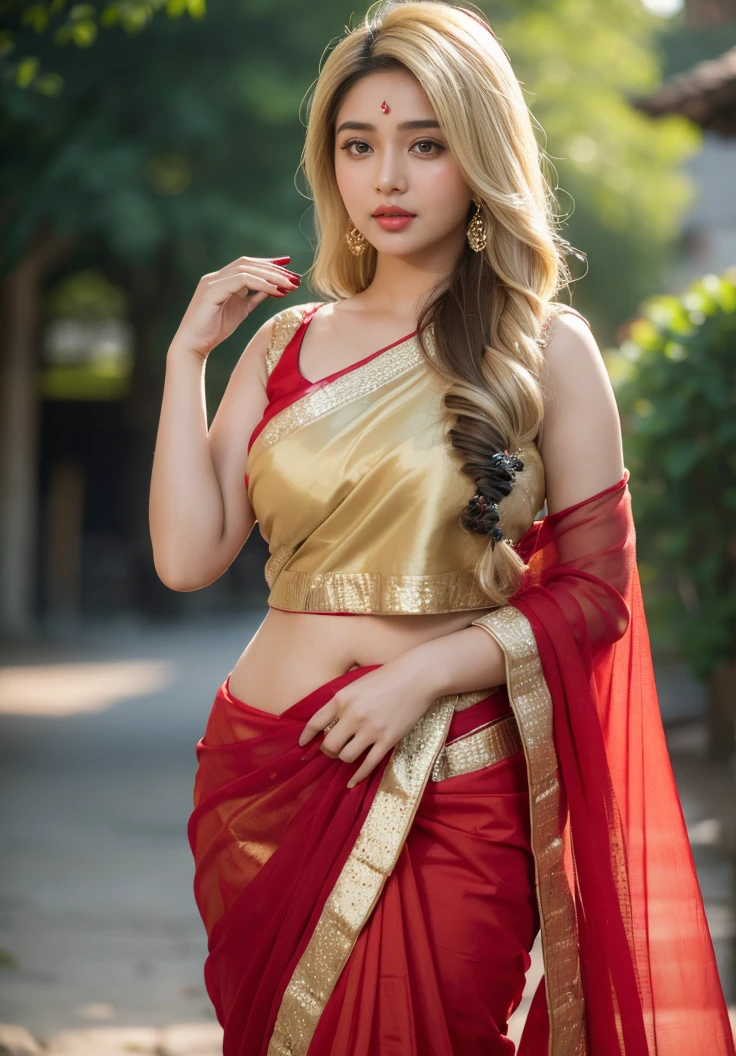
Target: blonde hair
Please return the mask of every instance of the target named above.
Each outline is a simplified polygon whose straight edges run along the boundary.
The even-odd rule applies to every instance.
[[[360,257],[350,253],[344,236],[349,220],[334,174],[335,121],[344,96],[360,78],[378,70],[403,69],[415,77],[426,94],[473,196],[480,202],[488,241],[484,251],[475,252],[466,244],[450,275],[433,290],[418,320],[420,346],[428,354],[421,333],[432,323],[434,342],[432,362],[449,383],[443,402],[448,412],[447,437],[464,460],[463,469],[488,502],[499,502],[512,491],[513,475],[491,460],[494,452],[513,451],[536,438],[543,415],[542,375],[544,360],[537,339],[550,302],[568,274],[554,223],[554,196],[542,170],[543,155],[534,134],[532,119],[509,59],[483,15],[439,0],[386,0],[370,8],[363,22],[340,39],[322,65],[309,105],[306,137],[301,164],[313,196],[317,250],[309,273],[312,286],[324,296],[340,299],[365,290],[375,274],[377,252],[370,244]],[[493,605],[503,605],[519,586],[526,565],[512,547],[490,541],[475,570],[478,583]],[[477,502],[469,495],[469,504],[460,515],[461,525],[478,532]],[[487,531],[497,516],[493,513],[480,530]]]

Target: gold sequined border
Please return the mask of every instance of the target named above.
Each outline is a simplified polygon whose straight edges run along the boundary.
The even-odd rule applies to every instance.
[[[488,606],[488,597],[479,587],[472,569],[430,575],[388,574],[369,572],[312,572],[284,569],[280,554],[277,550],[277,562],[267,561],[267,581],[271,589],[267,604],[291,611],[378,613],[386,614],[451,612],[466,609],[482,609]]]
[[[264,574],[267,585],[272,588],[283,567],[293,555],[298,547],[284,544],[277,549],[269,558],[266,562],[264,569]],[[275,604],[277,603],[269,598],[269,604]]]
[[[307,945],[284,992],[266,1056],[305,1056],[322,1012],[361,931],[377,902],[387,878],[395,866],[435,763],[445,741],[454,710],[463,710],[465,697],[489,696],[491,690],[445,696],[436,699],[409,733],[395,746],[358,837],[325,904]]]
[[[470,691],[461,694],[455,698],[455,711],[463,711],[481,701],[486,699],[501,689],[501,686],[497,686],[475,691]]]
[[[306,312],[315,305],[323,302],[310,302],[290,306],[273,317],[273,324],[270,339],[266,351],[265,359],[267,376],[270,376],[287,345],[298,329]]]
[[[307,392],[277,413],[270,419],[254,440],[249,456],[252,461],[259,451],[270,446],[302,426],[353,400],[369,394],[409,370],[427,363],[421,350],[417,337],[413,335],[365,363],[336,378],[329,383]]]
[[[445,744],[432,770],[431,780],[437,782],[448,778],[478,771],[506,759],[522,749],[522,744],[514,714],[493,720],[489,723],[458,738],[449,744]]]
[[[531,829],[545,973],[546,993],[550,1027],[549,1056],[586,1056],[588,1048],[575,907],[563,864],[563,825],[559,768],[553,737],[553,703],[542,669],[534,634],[527,618],[511,604],[484,614],[471,623],[487,631],[503,650],[505,658],[507,690],[524,748],[529,782]]]
[[[571,306],[558,302],[551,302],[549,306],[549,311],[540,330],[539,334],[536,340],[540,347],[546,347],[550,339],[549,331],[551,324],[558,316],[564,312],[573,313],[583,320],[590,327],[590,321],[576,309]]]

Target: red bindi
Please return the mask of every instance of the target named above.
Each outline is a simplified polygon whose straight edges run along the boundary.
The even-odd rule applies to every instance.
[[[388,114],[389,112],[389,107],[386,101],[384,99],[380,105],[381,110],[384,114]]]

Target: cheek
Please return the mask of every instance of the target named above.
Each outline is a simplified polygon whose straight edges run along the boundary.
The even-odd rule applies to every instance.
[[[334,169],[338,188],[344,200],[348,201],[351,197],[362,193],[368,174],[366,166],[351,164],[340,157],[335,159]]]
[[[454,161],[441,161],[424,167],[425,171],[419,174],[417,186],[421,183],[421,197],[428,206],[436,206],[446,216],[465,215],[471,192]]]

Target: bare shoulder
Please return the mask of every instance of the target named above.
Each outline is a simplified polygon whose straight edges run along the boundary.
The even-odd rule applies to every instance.
[[[279,323],[279,318],[285,314],[283,310],[266,319],[257,329],[248,341],[233,369],[209,430],[209,444],[217,469],[218,459],[222,464],[234,451],[245,456],[248,439],[268,404],[267,386],[268,380],[267,360]],[[239,463],[233,475],[236,480],[240,474]]]
[[[547,385],[551,388],[573,384],[578,390],[592,386],[593,390],[610,389],[610,383],[603,356],[588,320],[575,310],[563,306],[550,321],[545,340],[539,344],[544,348]]]
[[[576,309],[570,306],[560,302],[551,302],[548,306],[548,310],[537,341],[540,346],[545,347],[548,342],[551,335],[554,330],[555,324],[563,315],[569,319],[572,317],[576,317],[590,329],[590,324],[586,317]]]
[[[620,422],[614,394],[603,356],[589,323],[583,316],[562,306],[550,323],[545,343],[544,418],[539,443],[548,483],[548,508],[552,512],[582,500],[619,481],[624,471]]]
[[[279,325],[280,320],[288,309],[274,314],[264,321],[253,334],[247,343],[234,370],[233,375],[245,375],[250,379],[259,381],[265,389],[268,378],[267,361],[268,351],[272,344]]]
[[[580,347],[580,339],[590,348],[597,347],[591,324],[588,319],[577,310],[569,306],[560,304],[553,304],[543,326],[538,342],[541,347],[547,350],[548,356],[567,344]]]
[[[266,319],[257,329],[248,341],[233,369],[220,406],[223,416],[231,407],[234,415],[242,415],[245,409],[254,414],[261,414],[267,403],[266,391],[269,377],[278,358],[291,337],[297,330],[308,304],[289,305]]]

